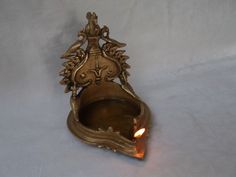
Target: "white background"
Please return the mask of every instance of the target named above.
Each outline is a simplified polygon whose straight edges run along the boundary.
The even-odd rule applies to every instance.
[[[236,177],[236,0],[151,0],[142,1],[112,0],[0,0],[0,154],[0,177],[127,177],[131,176],[142,177]],[[68,131],[66,125],[66,118],[69,111],[69,96],[63,93],[64,88],[58,84],[60,78],[58,74],[63,61],[58,58],[76,39],[76,34],[86,23],[86,11],[95,11],[99,18],[99,26],[108,25],[111,37],[128,44],[126,48],[129,59],[131,77],[129,79],[137,93],[151,108],[153,123],[146,161],[141,161],[83,144]]]

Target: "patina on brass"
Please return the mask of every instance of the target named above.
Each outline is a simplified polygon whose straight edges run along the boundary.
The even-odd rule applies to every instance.
[[[88,23],[84,29],[78,35],[78,40],[73,44],[69,48],[61,57],[67,61],[63,63],[64,69],[59,73],[64,78],[59,82],[66,86],[65,92],[73,92],[70,99],[71,111],[69,114],[67,123],[69,128],[73,134],[85,142],[99,147],[103,147],[117,151],[136,158],[143,159],[145,154],[147,134],[148,135],[150,114],[148,107],[136,94],[127,80],[129,74],[127,70],[130,66],[125,62],[129,57],[124,54],[126,50],[118,50],[126,45],[109,37],[109,30],[107,26],[100,28],[97,22],[97,17],[95,13],[88,12],[87,15]],[[114,78],[118,78],[120,82],[114,82]]]

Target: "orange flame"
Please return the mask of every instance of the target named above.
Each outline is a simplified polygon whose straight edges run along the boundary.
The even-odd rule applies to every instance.
[[[143,128],[139,129],[139,130],[135,132],[134,137],[136,138],[140,138],[143,134],[145,132],[145,128]]]

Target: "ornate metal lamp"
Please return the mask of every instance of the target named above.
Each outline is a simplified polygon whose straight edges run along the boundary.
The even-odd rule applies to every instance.
[[[150,113],[147,106],[136,94],[127,80],[129,74],[127,70],[130,66],[125,62],[129,57],[124,54],[125,50],[118,50],[126,45],[109,37],[109,30],[107,26],[100,28],[97,22],[97,17],[95,13],[88,12],[87,15],[88,23],[84,29],[78,35],[78,40],[60,57],[67,60],[63,64],[64,67],[60,74],[64,78],[59,82],[66,86],[65,92],[73,92],[70,99],[71,109],[67,120],[68,126],[72,133],[86,143],[110,149],[117,151],[136,158],[143,159],[145,154],[147,136],[149,128]],[[113,82],[115,78],[119,78],[120,83]]]

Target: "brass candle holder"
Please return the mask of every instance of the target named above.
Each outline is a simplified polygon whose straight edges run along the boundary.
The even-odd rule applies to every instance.
[[[88,25],[78,34],[78,40],[60,57],[67,60],[63,64],[64,67],[60,74],[64,78],[59,82],[66,86],[65,92],[72,92],[70,100],[71,110],[68,117],[67,123],[71,132],[86,143],[113,150],[139,159],[143,159],[145,154],[147,136],[149,128],[150,112],[147,106],[136,94],[127,80],[129,74],[127,70],[130,66],[125,62],[129,57],[124,54],[125,50],[118,50],[126,45],[109,37],[109,30],[107,26],[100,28],[97,22],[97,17],[95,13],[87,12]],[[115,77],[119,79],[120,83],[114,82]]]

